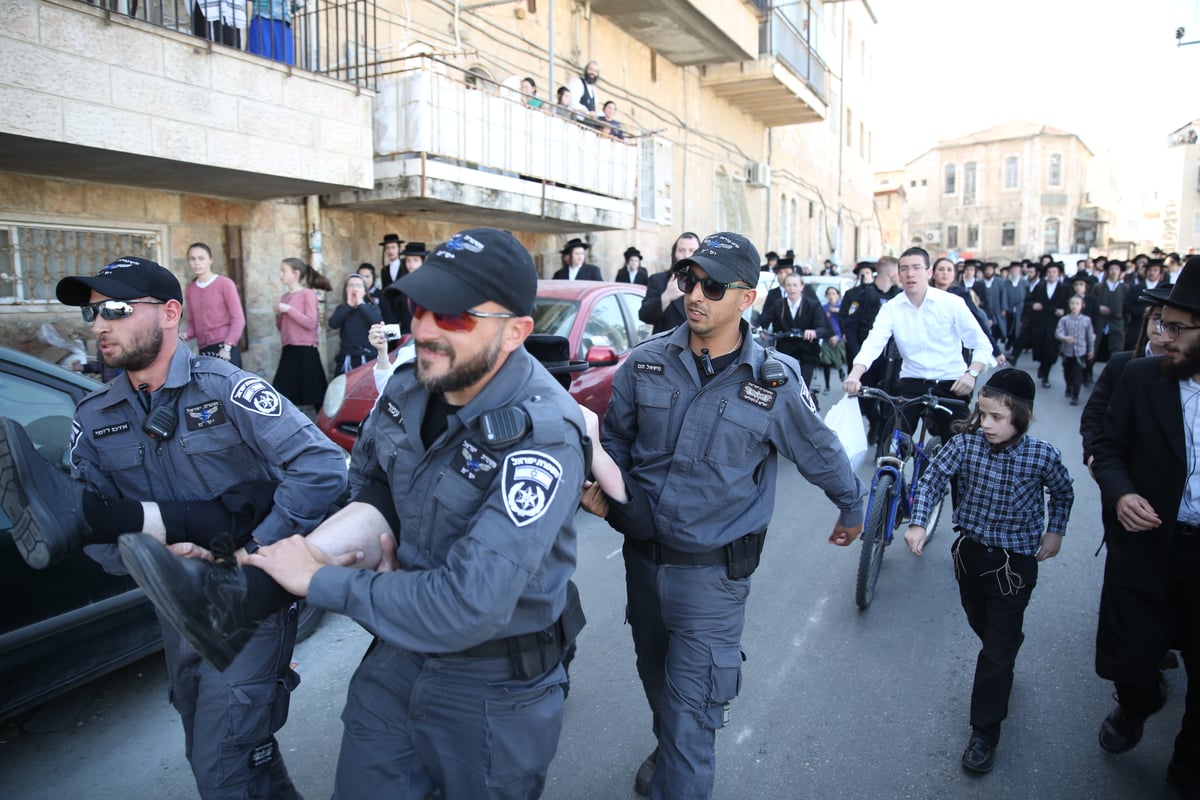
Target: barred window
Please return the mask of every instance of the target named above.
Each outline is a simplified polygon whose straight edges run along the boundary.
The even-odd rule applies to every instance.
[[[0,221],[0,304],[47,303],[56,302],[55,287],[64,276],[96,274],[102,266],[122,256],[134,256],[157,260],[160,243],[159,232],[146,230],[130,230],[21,224]]]

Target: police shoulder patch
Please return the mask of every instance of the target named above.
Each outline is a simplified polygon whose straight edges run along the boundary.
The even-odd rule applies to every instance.
[[[532,450],[522,450],[509,453],[504,460],[501,486],[505,509],[513,523],[520,527],[533,523],[545,514],[553,500],[561,480],[563,471],[559,462],[547,454]]]
[[[281,399],[277,391],[263,378],[256,376],[242,378],[233,388],[230,399],[233,403],[245,409],[264,416],[277,417],[281,415],[282,407]]]
[[[72,421],[70,432],[69,451],[72,455],[82,433],[82,429],[77,419]]]

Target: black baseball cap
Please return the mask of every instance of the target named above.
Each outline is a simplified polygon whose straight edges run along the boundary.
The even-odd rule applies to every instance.
[[[710,278],[725,283],[742,282],[751,287],[757,286],[760,269],[760,259],[759,254],[751,242],[741,235],[729,231],[706,236],[697,251],[687,258],[676,262],[674,269],[678,271],[694,264],[704,270]]]
[[[459,232],[445,242],[436,246],[421,268],[404,276],[389,286],[385,294],[393,290],[407,295],[415,303],[436,313],[457,314],[489,301],[498,303],[510,311],[526,317],[532,313],[537,291],[538,274],[531,255],[510,232],[492,228],[476,228]]]
[[[64,278],[57,283],[56,294],[60,303],[72,306],[82,306],[89,303],[91,292],[95,291],[109,298],[120,300],[130,300],[147,297],[163,301],[174,300],[182,303],[182,291],[177,276],[154,261],[126,255],[110,263],[92,277],[72,276]]]

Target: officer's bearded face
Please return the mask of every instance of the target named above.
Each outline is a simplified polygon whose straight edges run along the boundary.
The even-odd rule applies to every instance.
[[[92,324],[97,340],[100,357],[106,367],[134,372],[148,368],[160,354],[163,344],[163,332],[159,322],[158,310],[161,306],[145,303],[132,304],[134,311],[131,316],[116,320],[105,320],[98,314]],[[90,302],[94,303],[109,299],[93,291]]]
[[[414,335],[417,351],[417,378],[424,388],[431,392],[442,394],[461,391],[474,385],[488,375],[496,366],[499,356],[504,328],[498,321],[480,320],[474,332],[453,334],[439,331],[440,335],[426,338],[428,328],[414,320]]]

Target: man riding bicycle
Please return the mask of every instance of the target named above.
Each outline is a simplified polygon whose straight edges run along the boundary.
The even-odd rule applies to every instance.
[[[928,252],[919,247],[911,247],[900,256],[898,271],[903,292],[884,304],[854,360],[853,368],[842,385],[847,394],[855,396],[862,388],[861,377],[883,351],[890,337],[894,340],[903,361],[894,389],[896,395],[914,397],[929,391],[940,397],[962,400],[971,397],[981,372],[996,364],[988,338],[961,298],[930,286],[931,264]],[[938,419],[938,434],[944,442],[951,434],[951,421],[967,417],[968,407],[956,407],[953,415]],[[914,407],[905,416],[905,430],[912,432],[919,409]],[[969,364],[963,350],[970,351]]]

